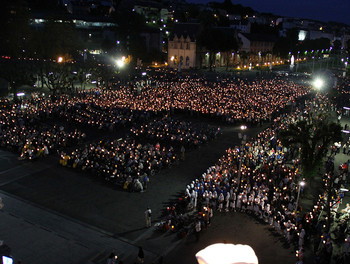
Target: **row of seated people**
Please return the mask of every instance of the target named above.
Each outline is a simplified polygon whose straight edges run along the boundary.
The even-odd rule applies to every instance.
[[[90,172],[114,184],[123,184],[126,182],[130,183],[135,179],[143,183],[142,188],[138,185],[138,192],[144,188],[144,183],[149,181],[149,178],[163,168],[169,166],[176,161],[177,157],[172,147],[168,148],[159,144],[142,144],[138,143],[134,140],[126,138],[119,140],[105,140],[87,145],[70,153],[62,153],[60,161],[61,165],[70,167],[84,171]]]
[[[184,146],[188,149],[193,148],[216,138],[221,132],[219,127],[210,126],[205,124],[195,124],[191,122],[187,121],[181,121],[177,119],[173,118],[169,116],[165,116],[162,118],[155,119],[152,121],[144,124],[134,125],[130,130],[131,134],[135,137],[146,140],[169,142],[173,147],[181,148],[179,147]]]

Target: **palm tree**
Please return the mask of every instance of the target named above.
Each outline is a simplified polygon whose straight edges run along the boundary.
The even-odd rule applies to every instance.
[[[311,115],[307,120],[302,120],[290,125],[287,129],[280,132],[280,138],[284,146],[300,149],[300,163],[303,177],[308,178],[309,182],[313,177],[316,170],[321,164],[322,160],[326,155],[328,149],[331,144],[342,140],[341,129],[340,124],[330,121],[330,117],[324,113]],[[329,176],[331,177],[326,188],[327,197],[332,197],[334,194],[333,184],[334,180],[334,174],[330,173]],[[325,210],[328,217],[328,223],[327,228],[330,228],[331,210],[330,199],[327,199],[326,208]]]
[[[280,132],[280,138],[283,144],[288,147],[300,149],[300,163],[303,174],[306,177],[312,177],[312,173],[319,163],[325,156],[330,145],[331,144],[337,141],[341,141],[341,127],[339,124],[332,122],[325,115],[317,115],[315,119],[302,120],[290,125],[287,129]]]

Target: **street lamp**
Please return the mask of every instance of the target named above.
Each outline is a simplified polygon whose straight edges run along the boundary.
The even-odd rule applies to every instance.
[[[241,133],[238,133],[238,138],[241,139],[241,145],[239,151],[239,160],[238,177],[238,193],[240,190],[241,173],[242,167],[242,163],[243,153],[242,148],[243,150],[243,144],[245,144],[246,139],[246,135]],[[243,131],[247,129],[247,126],[245,125],[241,125],[240,127],[241,131]]]
[[[124,62],[121,60],[117,60],[117,62],[116,62],[118,67],[121,68],[124,66]]]
[[[300,193],[301,188],[305,186],[305,182],[304,181],[300,181],[302,182],[299,182],[298,189],[298,193],[297,197],[295,210],[294,212],[295,216],[297,211],[299,201]]]
[[[313,82],[313,87],[314,85],[315,89],[319,91],[323,88],[324,84],[324,80],[320,78],[316,78]]]

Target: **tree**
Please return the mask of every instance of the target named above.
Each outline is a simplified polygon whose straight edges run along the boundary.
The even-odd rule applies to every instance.
[[[220,31],[220,35],[221,35],[220,39],[218,41],[218,50],[221,52],[223,52],[226,60],[226,70],[228,70],[230,58],[232,53],[237,51],[239,47],[239,44],[235,35],[232,31]]]
[[[287,31],[286,37],[280,37],[275,44],[273,50],[274,54],[278,55],[280,57],[288,58],[287,57],[289,53],[289,52],[293,52],[295,51],[298,44],[298,30],[296,29],[289,29],[291,30]]]
[[[226,32],[218,28],[208,28],[207,30],[203,30],[198,37],[198,44],[209,52],[209,68],[211,71],[216,53],[218,52],[222,52],[226,53],[227,61],[229,61],[229,55],[232,51],[236,51],[238,48],[238,43],[234,35],[230,32]],[[228,63],[227,66],[228,68]]]
[[[328,49],[329,49],[330,45],[330,40],[327,38],[318,38],[320,39],[309,40],[305,40],[297,46],[298,51],[304,52],[305,51]]]
[[[255,22],[251,24],[251,33],[265,34],[269,35],[273,35],[278,36],[279,33],[277,28],[269,25],[263,24],[259,24]]]
[[[14,58],[9,59],[0,59],[0,76],[8,82],[9,86],[9,91],[14,95],[14,101],[17,101],[17,97],[18,89],[22,86],[27,85],[32,87],[35,82],[35,80],[32,67],[32,63],[30,61]]]
[[[334,50],[335,52],[339,52],[341,49],[342,45],[340,41],[341,40],[335,40],[333,44]]]
[[[325,156],[330,145],[331,144],[342,139],[341,130],[341,126],[338,124],[330,121],[329,117],[323,113],[310,116],[309,120],[301,120],[295,123],[289,125],[287,129],[280,132],[280,138],[284,146],[288,146],[292,148],[300,149],[300,161],[302,172],[304,177],[312,177],[312,171],[316,168],[318,164]]]
[[[55,95],[67,92],[72,90],[73,88],[73,83],[75,79],[75,78],[72,72],[72,64],[68,63],[63,63],[49,62],[42,65],[44,66],[43,73],[44,71],[44,76],[43,81],[45,85],[50,91],[53,95]]]
[[[291,124],[286,130],[281,131],[280,136],[283,145],[300,149],[300,160],[303,178],[311,180],[314,175],[316,168],[320,166],[323,158],[324,158],[330,145],[335,142],[341,141],[342,137],[340,124],[336,123],[330,121],[329,116],[323,113],[312,116],[312,114],[309,119],[296,122],[295,124]],[[333,195],[334,191],[332,187],[333,186],[334,178],[330,172],[326,190],[328,201],[326,205],[326,210],[328,217],[328,229],[330,225],[330,211],[331,213],[330,199]]]
[[[216,25],[216,21],[217,22],[214,16],[213,17],[213,13],[208,10],[205,10],[201,12],[198,17],[200,23],[206,31],[206,29],[209,29]]]
[[[110,84],[110,82],[115,75],[116,77],[117,71],[117,69],[112,65],[103,65],[96,67],[94,73],[96,76],[100,81],[100,86],[103,86],[108,87]]]

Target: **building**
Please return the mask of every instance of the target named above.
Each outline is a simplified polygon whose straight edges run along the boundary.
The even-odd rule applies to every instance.
[[[250,24],[249,20],[232,20],[234,21],[230,21],[230,28],[236,29],[239,32],[246,33],[250,33],[251,31],[251,22]]]
[[[105,40],[115,43],[117,42],[117,37],[116,30],[118,27],[118,25],[107,18],[102,17],[96,18],[87,16],[85,17],[74,17],[73,19],[65,21],[63,20],[55,20],[56,23],[72,22],[77,30],[79,37],[84,44],[81,50],[85,50],[92,54],[102,54],[102,44]],[[47,21],[47,19],[37,16],[30,20],[30,25],[34,28],[39,31],[44,28],[44,26]]]
[[[172,32],[169,37],[168,42],[168,63],[169,67],[173,68],[184,69],[194,68],[198,66],[199,60],[198,52],[199,53],[196,41],[198,36],[202,29],[200,23],[178,23],[175,24]]]
[[[273,35],[260,34],[256,34],[238,33],[238,37],[240,38],[242,45],[240,49],[240,51],[244,51],[244,52],[256,54],[261,53],[272,52],[273,50],[274,45],[277,39],[277,37]]]
[[[157,21],[159,20],[163,22],[167,22],[169,18],[170,15],[168,9],[164,7],[162,3],[154,1],[148,1],[140,0],[135,3],[133,10],[134,11],[139,14],[144,16],[147,19],[145,20],[154,21],[152,20]]]
[[[307,39],[314,40],[322,38],[326,38],[333,42],[334,39],[334,34],[329,32],[325,32],[321,30],[310,30],[308,33]]]

